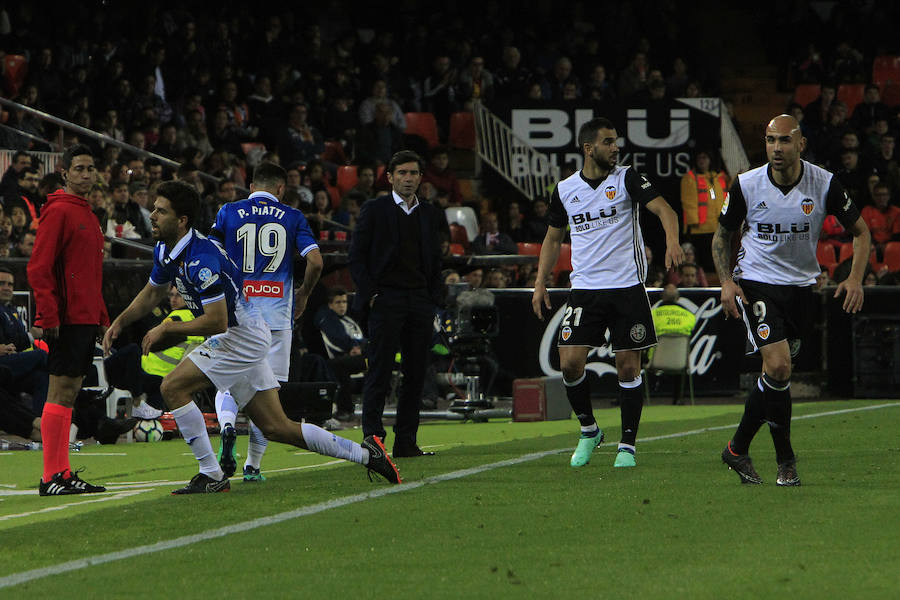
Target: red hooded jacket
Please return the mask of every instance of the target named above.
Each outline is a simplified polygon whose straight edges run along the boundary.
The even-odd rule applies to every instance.
[[[42,210],[32,255],[27,267],[28,280],[35,296],[36,310],[36,325],[43,328],[80,324],[109,326],[109,318],[102,294],[102,279],[104,240],[97,218],[84,198],[59,190],[50,194]]]

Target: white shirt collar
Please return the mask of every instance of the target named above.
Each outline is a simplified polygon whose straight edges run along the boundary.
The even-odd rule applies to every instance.
[[[265,198],[271,200],[275,202],[279,202],[279,200],[273,195],[267,192],[263,191],[256,191],[251,193],[248,199],[258,198]]]
[[[396,204],[398,204],[404,211],[407,215],[411,214],[414,209],[420,204],[416,196],[416,203],[410,208],[407,205],[406,201],[394,191],[392,191],[392,196]]]
[[[194,230],[191,227],[187,232],[176,244],[165,259],[166,264],[176,259],[181,253],[193,237]]]

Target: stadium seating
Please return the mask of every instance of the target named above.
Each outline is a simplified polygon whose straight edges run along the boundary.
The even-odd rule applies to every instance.
[[[541,244],[532,242],[518,242],[517,245],[518,250],[518,254],[523,255],[539,255],[541,248]]]
[[[818,84],[801,84],[796,86],[793,96],[793,101],[801,106],[805,108],[809,104],[818,98],[822,87]]]
[[[479,232],[479,226],[477,217],[474,210],[470,207],[447,207],[445,211],[448,223],[452,224],[456,223],[464,227],[467,233],[467,238],[468,242],[473,241]]]
[[[881,99],[884,104],[890,107],[894,107],[900,105],[900,81],[896,82],[886,83],[881,87]]]
[[[900,83],[900,56],[884,55],[875,57],[873,63],[872,78],[872,82],[883,88],[883,85],[887,83]]]
[[[852,115],[856,106],[863,101],[864,93],[864,84],[840,84],[837,90],[837,99],[843,102],[847,105],[848,115]]]
[[[417,112],[404,113],[408,124],[404,133],[409,134],[417,135],[423,138],[428,144],[429,148],[433,148],[439,144],[437,124],[433,113]]]
[[[321,155],[321,161],[330,162],[337,165],[343,165],[348,162],[346,158],[343,146],[339,141],[326,141],[324,144],[325,147]]]
[[[4,63],[5,77],[13,95],[17,94],[26,77],[28,70],[28,65],[26,57],[22,55],[12,54],[7,54],[4,58]]]
[[[885,247],[884,252],[884,263],[888,268],[889,271],[900,271],[900,242],[888,242]]]
[[[464,255],[468,249],[470,244],[466,230],[464,226],[454,223],[449,224],[450,232],[450,238],[451,246],[455,244],[462,246]]]
[[[567,243],[562,243],[560,247],[560,253],[557,262],[552,271],[555,280],[558,276],[561,271],[572,271],[571,260],[571,244]]]
[[[831,244],[823,242],[818,242],[816,250],[816,257],[819,264],[824,265],[828,265],[836,262],[835,248]],[[852,244],[851,249],[852,251]]]
[[[464,246],[459,243],[455,243],[451,242],[449,249],[451,255],[456,256],[461,256],[466,254],[466,250]]]
[[[336,183],[341,195],[345,194],[358,183],[358,179],[357,166],[353,165],[343,165],[338,167],[337,174],[337,179]]]
[[[470,150],[474,150],[476,146],[476,137],[474,121],[474,114],[470,112],[456,112],[451,115],[449,137],[449,143],[451,147],[456,148]]]

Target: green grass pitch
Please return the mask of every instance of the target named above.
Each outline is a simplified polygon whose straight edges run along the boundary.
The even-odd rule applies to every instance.
[[[764,428],[750,450],[765,485],[744,487],[718,458],[741,413],[741,406],[646,406],[638,439],[637,469],[612,469],[620,422],[616,408],[594,411],[610,442],[597,449],[589,466],[575,470],[567,464],[579,430],[575,420],[538,423],[427,423],[420,428],[419,443],[438,452],[434,457],[397,460],[406,486],[368,481],[363,468],[272,443],[262,465],[268,481],[257,485],[234,480],[229,494],[177,497],[169,494],[196,473],[196,463],[183,441],[91,447],[72,455],[73,467],[86,467],[83,478],[110,486],[107,494],[41,498],[35,492],[42,465],[40,452],[0,452],[0,598],[144,597],[407,598],[895,598],[900,584],[897,547],[900,536],[900,402],[871,400],[795,404],[792,433],[802,487],[777,488],[771,439]],[[247,437],[238,439],[239,454],[246,451]],[[339,432],[359,441],[360,430]]]

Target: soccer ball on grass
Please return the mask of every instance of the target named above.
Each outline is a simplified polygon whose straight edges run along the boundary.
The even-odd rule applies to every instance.
[[[155,442],[163,439],[163,429],[162,425],[158,419],[152,419],[150,420],[140,420],[135,426],[133,432],[135,442]]]

